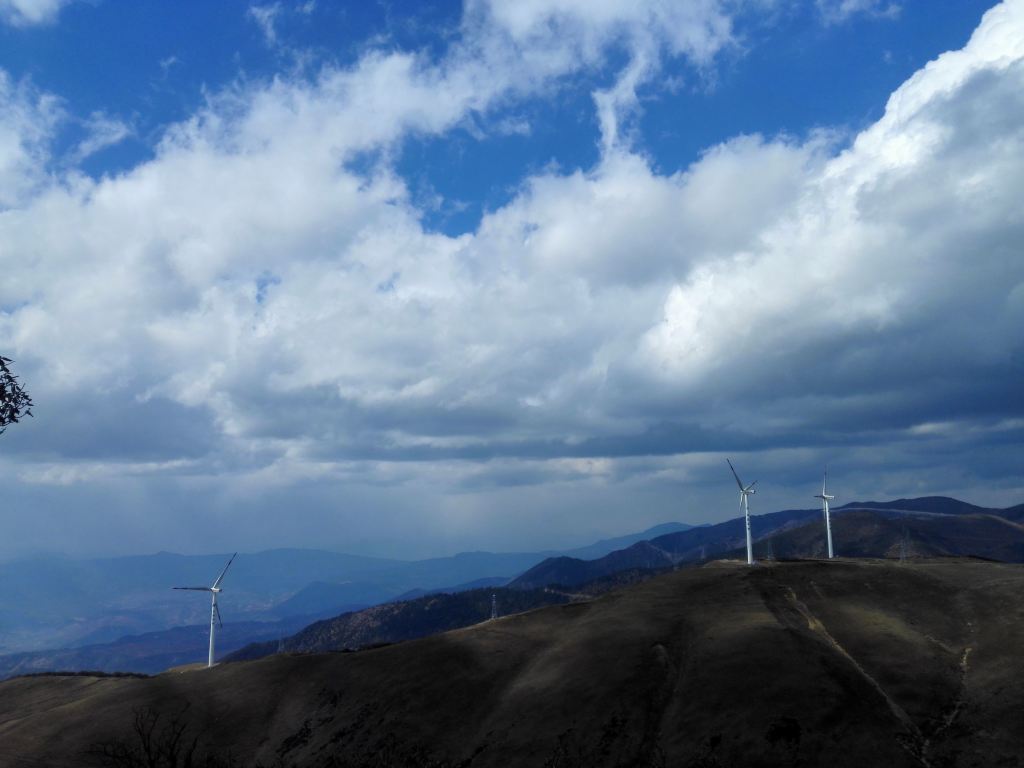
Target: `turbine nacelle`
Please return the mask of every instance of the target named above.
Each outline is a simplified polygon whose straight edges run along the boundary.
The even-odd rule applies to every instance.
[[[753,489],[757,482],[756,480],[747,486],[744,486],[729,459],[727,457],[727,462],[730,468],[742,495],[751,495],[757,492]]]

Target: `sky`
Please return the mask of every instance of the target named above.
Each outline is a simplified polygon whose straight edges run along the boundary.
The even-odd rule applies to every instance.
[[[195,553],[305,546],[392,557],[426,557],[466,550],[520,551],[567,547],[673,520],[697,524],[736,516],[739,498],[725,458],[758,487],[751,512],[813,507],[826,464],[837,502],[946,494],[991,507],[1024,502],[1024,0],[557,0],[185,2],[86,0],[0,0],[0,348],[35,400],[34,416],[0,435],[0,559],[53,551],[81,556],[170,551]]]

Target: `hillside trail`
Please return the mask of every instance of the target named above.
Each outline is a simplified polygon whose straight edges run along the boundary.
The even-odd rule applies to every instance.
[[[967,676],[969,668],[969,657],[972,650],[971,645],[964,648],[959,663],[959,675],[960,681],[958,693],[951,707],[942,717],[942,725],[932,734],[923,741],[921,746],[922,754],[925,758],[936,741],[953,725],[966,703],[967,682]]]
[[[941,718],[941,725],[925,739],[921,746],[923,756],[927,757],[932,749],[945,733],[949,731],[960,715],[967,703],[968,683],[968,674],[970,670],[970,655],[976,643],[978,620],[976,615],[966,622],[967,635],[968,639],[960,654],[959,662],[958,685],[956,697]],[[969,611],[969,604],[961,593],[957,599],[962,605],[963,609]]]
[[[899,722],[907,733],[907,738],[898,740],[900,746],[924,768],[933,768],[923,750],[926,740],[920,729],[905,710],[861,664],[829,631],[823,623],[796,594],[793,588],[789,585],[776,582],[774,586],[780,590],[785,606],[802,618],[805,627],[848,663],[861,679],[865,681],[882,699],[891,713]],[[766,605],[782,624],[791,625],[789,618],[777,605],[772,605],[769,595],[765,594]]]

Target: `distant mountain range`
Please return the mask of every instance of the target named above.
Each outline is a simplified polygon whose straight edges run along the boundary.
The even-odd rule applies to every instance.
[[[128,634],[138,634],[208,621],[208,601],[170,590],[173,585],[209,584],[226,562],[229,554],[188,556],[163,552],[151,555],[95,559],[73,559],[49,555],[0,565],[0,651],[22,651],[56,647],[72,647],[109,642]],[[282,549],[240,556],[232,567],[221,608],[225,621],[278,621],[289,614],[274,609],[315,581],[360,583],[371,580],[374,589],[353,589],[349,603],[365,605],[375,598],[385,599],[407,588],[404,583],[389,588],[388,581],[402,562],[313,550],[286,550]]]
[[[496,594],[504,613],[530,609],[551,603],[590,598],[618,586],[652,577],[665,570],[702,562],[721,556],[745,557],[745,536],[742,518],[716,525],[670,532],[591,560],[562,556],[545,560],[508,584],[507,588],[476,590],[457,595],[442,594],[352,612],[316,623],[284,641],[256,643],[226,656],[227,661],[250,660],[278,652],[319,652],[358,648],[375,644],[409,639],[481,622],[489,616],[489,595]],[[1024,562],[1024,526],[984,508],[940,496],[889,502],[855,502],[833,510],[833,539],[847,557],[923,557],[969,555],[1010,562]],[[821,558],[826,552],[821,510],[792,510],[753,517],[752,529],[759,538],[755,549],[759,557],[788,558]]]
[[[79,560],[49,556],[0,565],[0,637],[7,648],[25,649],[0,656],[0,677],[55,669],[157,672],[171,665],[203,657],[208,635],[208,601],[170,591],[172,585],[208,583],[224,565],[227,555],[188,556],[160,553],[148,556]],[[226,624],[218,639],[218,656],[253,642],[283,638],[316,620],[395,600],[414,598],[440,591],[457,592],[483,586],[499,585],[553,553],[471,553],[419,561],[388,560],[314,550],[275,550],[240,556],[232,567],[221,608]],[[670,523],[569,551],[576,556],[598,556],[657,534],[690,529],[687,524]]]
[[[380,560],[332,553],[280,550],[240,558],[225,600],[227,623],[218,643],[218,658],[251,659],[278,652],[339,650],[410,639],[476,623],[490,616],[490,595],[497,592],[502,614],[598,594],[602,583],[611,586],[644,578],[660,571],[745,555],[745,537],[742,517],[714,525],[695,527],[672,523],[550,557],[542,553],[464,553],[453,557],[411,562]],[[990,510],[944,496],[881,502],[853,502],[833,509],[833,536],[838,556],[899,558],[969,556],[1024,563],[1024,505]],[[152,672],[203,657],[207,634],[205,601],[174,600],[178,612],[187,601],[198,614],[188,625],[149,632],[125,633],[105,643],[0,656],[0,677],[53,669]],[[821,509],[802,509],[751,516],[757,559],[822,558],[826,549]],[[168,605],[166,583],[201,581],[221,564],[220,558],[191,558],[162,554],[149,563],[177,571],[157,577],[147,574],[137,600],[160,579],[158,603]],[[272,597],[257,591],[275,582],[273,568],[287,574],[279,580],[293,590]],[[116,561],[98,561],[92,583],[102,584]],[[148,558],[123,558],[131,568],[143,572]],[[79,595],[89,593],[89,581],[75,585]]]
[[[111,642],[74,648],[26,652],[0,656],[0,680],[18,675],[35,674],[57,670],[68,671],[86,670],[106,673],[125,672],[155,674],[180,665],[189,664],[205,658],[208,650],[209,625],[191,625],[148,633],[127,636]],[[265,640],[275,642],[291,635],[309,624],[311,617],[295,617],[279,622],[238,622],[225,624],[217,633],[218,656],[234,651],[256,641]]]
[[[832,509],[834,547],[837,554],[854,557],[897,557],[902,552],[911,557],[952,556],[976,556],[1008,562],[1024,562],[1024,527],[1018,521],[1024,518],[1024,504],[1004,509],[983,508],[948,497],[928,497],[887,502],[854,502]],[[511,588],[536,589],[551,585],[569,587],[631,568],[658,569],[723,557],[745,556],[745,524],[740,517],[722,523],[663,535],[592,560],[561,556],[546,559],[510,582]],[[822,558],[827,550],[821,509],[783,511],[750,517],[756,557]]]

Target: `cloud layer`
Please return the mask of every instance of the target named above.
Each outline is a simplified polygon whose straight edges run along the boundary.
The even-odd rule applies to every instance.
[[[74,0],[0,0],[0,21],[19,27],[24,27],[50,23],[54,21],[63,7],[69,4]]]
[[[384,527],[460,543],[509,533],[558,509],[567,517],[553,529],[594,526],[642,500],[662,519],[672,494],[689,495],[698,518],[725,514],[700,509],[724,451],[745,451],[784,488],[826,456],[842,456],[850,485],[872,496],[925,481],[928,491],[975,492],[987,485],[1001,444],[1019,445],[1024,431],[1024,216],[1024,3],[1014,0],[991,10],[964,49],[938,57],[893,93],[880,120],[849,141],[826,131],[803,137],[735,136],[707,149],[696,163],[674,172],[657,171],[627,130],[638,109],[637,91],[669,62],[682,60],[695,79],[735,42],[725,4],[591,3],[535,0],[519,3],[468,2],[457,38],[443,57],[372,48],[350,67],[215,91],[192,118],[166,130],[152,159],[116,176],[92,180],[50,154],[61,102],[0,74],[0,335],[37,401],[37,419],[6,437],[0,472],[22,502],[50,521],[64,509],[127,526],[137,547],[193,519],[225,532],[243,523],[253,544],[280,540],[273,509],[297,498],[310,530],[332,529],[332,515],[365,541],[385,542]],[[603,146],[597,166],[572,172],[549,170],[525,177],[513,199],[459,237],[430,230],[393,162],[402,141],[511,113],[525,97],[549,99],[620,54],[624,63],[592,93]],[[1021,477],[995,471],[991,502],[1019,502]],[[92,118],[96,148],[127,135],[125,124],[98,114]],[[25,526],[21,545],[39,546],[39,531]],[[869,4],[842,3],[835,13],[868,9]]]

